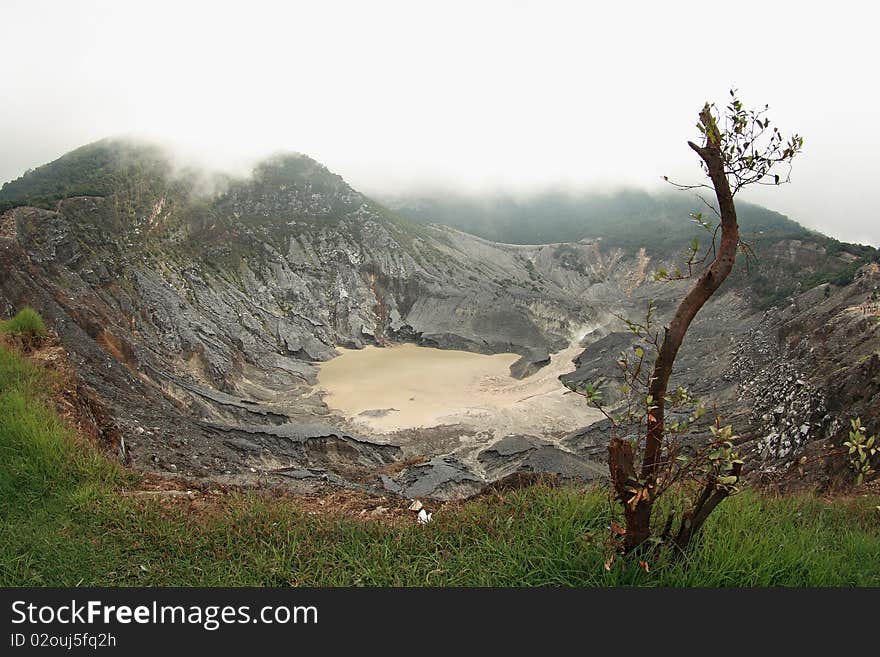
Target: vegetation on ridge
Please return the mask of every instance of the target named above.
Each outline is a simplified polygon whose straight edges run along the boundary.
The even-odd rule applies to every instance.
[[[16,206],[26,205],[53,210],[58,200],[79,196],[92,196],[105,197],[115,194],[141,194],[165,182],[171,170],[171,165],[158,147],[121,140],[105,139],[76,149],[49,163],[26,172],[15,180],[5,183],[0,190],[0,212]]]

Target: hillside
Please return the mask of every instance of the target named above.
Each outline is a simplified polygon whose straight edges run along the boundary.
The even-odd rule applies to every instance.
[[[337,347],[385,346],[401,342],[487,354],[514,353],[522,357],[510,370],[525,379],[546,367],[551,354],[570,354],[573,377],[587,381],[629,346],[619,316],[639,317],[652,299],[662,322],[688,282],[657,283],[650,274],[681,262],[681,243],[665,251],[658,240],[624,243],[620,226],[595,239],[530,245],[493,242],[448,226],[417,223],[369,198],[305,155],[278,155],[258,165],[250,178],[213,177],[201,172],[176,170],[158,148],[107,140],[81,148],[2,187],[0,200],[14,206],[0,216],[0,317],[35,306],[59,336],[83,385],[103,402],[124,459],[138,469],[242,486],[270,481],[294,491],[313,492],[338,487],[407,496],[461,498],[513,473],[547,473],[584,482],[601,474],[605,447],[600,427],[530,436],[514,430],[485,432],[470,425],[440,426],[380,435],[362,431],[326,404],[316,382],[317,364],[338,355]],[[758,259],[702,311],[682,352],[680,382],[718,401],[720,411],[738,420],[757,453],[755,477],[774,477],[789,470],[806,450],[841,439],[841,430],[856,413],[875,431],[878,393],[871,383],[879,347],[873,319],[853,311],[876,295],[876,272],[859,256],[768,211],[755,209],[756,222],[775,238],[754,243]],[[839,459],[814,473],[812,483],[829,488],[846,476]],[[668,210],[651,220],[661,235],[675,213]],[[837,336],[834,350],[820,349],[830,325]],[[774,388],[791,395],[766,412]],[[628,204],[649,214],[651,201],[637,198]],[[792,443],[792,430],[800,431],[809,406],[808,430]],[[687,232],[698,228],[677,216]]]
[[[171,177],[172,169],[171,162],[160,148],[154,145],[123,140],[107,139],[78,148],[50,163],[28,171],[15,180],[7,182],[0,187],[0,213],[10,208],[25,205],[53,210],[59,200],[79,196],[107,197],[116,194],[124,195],[133,200],[163,191]]]
[[[586,193],[547,191],[519,197],[508,195],[461,196],[444,194],[387,197],[385,202],[401,214],[417,222],[444,224],[495,241],[519,244],[539,244],[600,239],[604,245],[633,254],[643,247],[649,256],[661,259],[683,252],[695,237],[705,244],[709,238],[689,217],[693,213],[702,213],[705,221],[715,223],[712,213],[693,193],[671,192],[653,194],[631,188],[607,193]],[[851,282],[856,270],[868,262],[880,260],[877,250],[870,247],[842,242],[807,229],[784,215],[751,203],[737,202],[737,209],[742,237],[759,253],[769,254],[794,241],[814,245],[810,259],[797,269],[796,276],[779,277],[760,267],[748,276],[742,267],[732,282],[739,285],[749,285],[755,293],[758,306],[769,307],[796,292],[830,281],[840,285]]]
[[[611,193],[585,193],[546,191],[520,197],[496,195],[466,197],[449,194],[432,196],[394,197],[387,199],[388,204],[406,216],[423,223],[439,223],[453,226],[491,240],[521,244],[572,242],[584,239],[601,239],[612,245],[634,250],[645,246],[653,256],[681,247],[693,235],[693,226],[686,220],[691,212],[711,213],[693,194],[677,193],[653,194],[633,189],[622,189]],[[775,239],[802,239],[810,237],[812,233],[787,217],[757,205],[738,203],[738,212],[742,230],[746,235],[756,234]],[[642,234],[651,234],[655,237],[646,242]],[[643,232],[632,230],[643,225]]]

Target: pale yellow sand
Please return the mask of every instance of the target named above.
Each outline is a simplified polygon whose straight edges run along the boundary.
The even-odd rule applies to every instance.
[[[467,352],[435,349],[404,344],[385,348],[369,347],[359,350],[340,349],[341,355],[320,365],[318,384],[326,392],[325,403],[369,431],[381,433],[410,428],[460,424],[500,436],[512,433],[541,433],[572,430],[593,422],[598,414],[577,395],[568,394],[555,377],[574,368],[570,361],[581,349],[575,346],[555,354],[548,366],[524,380],[516,380],[509,375],[509,366],[519,358],[516,354],[481,355]],[[393,408],[385,414],[374,413]]]

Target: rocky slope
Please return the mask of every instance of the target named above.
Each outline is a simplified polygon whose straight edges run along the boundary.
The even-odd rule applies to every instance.
[[[485,482],[522,470],[591,478],[602,474],[601,426],[568,436],[508,436],[496,442],[455,428],[387,437],[357,435],[327,408],[314,386],[317,362],[334,357],[336,348],[401,341],[487,353],[516,352],[524,356],[512,369],[518,377],[532,374],[555,352],[579,338],[587,350],[576,362],[575,378],[593,378],[626,343],[615,314],[637,316],[653,297],[661,314],[669,311],[682,285],[650,283],[649,273],[677,256],[630,251],[594,240],[562,244],[516,245],[494,243],[445,226],[413,224],[359,193],[315,161],[300,155],[275,157],[259,165],[249,179],[208,179],[193,171],[176,171],[155,148],[118,142],[98,142],[29,173],[0,190],[0,203],[11,207],[0,218],[0,316],[28,305],[36,307],[56,330],[83,382],[103,399],[124,442],[126,456],[137,467],[241,483],[280,483],[306,491],[329,484],[393,491],[408,495],[456,497],[479,489]],[[849,308],[872,295],[876,272],[867,271],[862,278],[821,298],[821,302],[765,312],[756,309],[746,285],[733,286],[704,310],[682,356],[682,378],[735,409],[766,444],[767,469],[788,465],[810,441],[831,437],[849,413],[875,417],[877,392],[857,393],[858,381],[876,382],[876,330]],[[810,271],[802,253],[824,247],[801,239],[777,243],[766,272]],[[770,388],[782,395],[783,413],[765,409]],[[807,414],[809,441],[795,436]],[[836,378],[820,378],[831,366],[841,368]],[[857,352],[845,346],[857,339],[864,346]]]
[[[871,435],[880,432],[880,266],[874,263],[861,266],[851,284],[839,287],[826,283],[787,300],[785,304],[757,313],[746,301],[747,291],[729,291],[702,310],[692,326],[676,364],[674,380],[711,404],[723,421],[734,425],[740,450],[746,455],[746,471],[752,478],[784,488],[826,488],[845,486],[853,480],[848,461],[840,446],[847,437],[851,419],[860,417]],[[575,361],[576,371],[562,378],[572,383],[601,381],[613,402],[619,378],[612,362],[614,355],[637,344],[632,333],[616,331],[588,346]],[[562,443],[574,451],[600,459],[610,434],[606,423],[599,423],[567,437]],[[690,438],[698,440],[706,434],[705,429],[695,428]]]
[[[39,309],[59,334],[84,381],[106,399],[125,440],[130,459],[136,466],[245,481],[277,469],[282,477],[378,486],[374,470],[400,458],[401,448],[344,432],[314,390],[315,362],[333,357],[335,345],[354,346],[400,340],[485,352],[514,351],[539,360],[570,341],[571,335],[593,319],[593,310],[577,300],[596,278],[614,275],[616,259],[588,244],[573,247],[591,264],[589,270],[574,271],[549,246],[527,247],[499,245],[446,228],[413,226],[355,191],[325,168],[303,156],[278,157],[259,166],[250,180],[224,180],[222,193],[204,196],[192,175],[165,168],[154,151],[108,141],[86,149],[29,174],[2,190],[8,199],[22,186],[52,208],[17,206],[3,214],[0,231],[0,314],[7,315],[28,303]],[[52,198],[62,178],[67,189],[92,188],[105,194]]]

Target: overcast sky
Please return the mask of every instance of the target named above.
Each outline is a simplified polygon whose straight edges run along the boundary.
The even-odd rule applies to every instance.
[[[689,182],[700,180],[697,161],[684,142],[695,137],[695,115],[705,100],[725,100],[727,89],[735,84],[747,104],[770,104],[774,123],[805,136],[805,152],[795,164],[791,185],[742,195],[842,239],[880,245],[878,165],[877,11],[864,2],[646,2],[406,1],[212,2],[110,2],[3,0],[0,4],[0,182],[86,143],[109,135],[142,135],[173,144],[185,153],[224,168],[241,167],[258,155],[291,149],[314,156],[364,192],[387,193],[428,186],[470,190],[532,190],[547,186],[598,188],[626,185],[655,188],[664,173]]]

